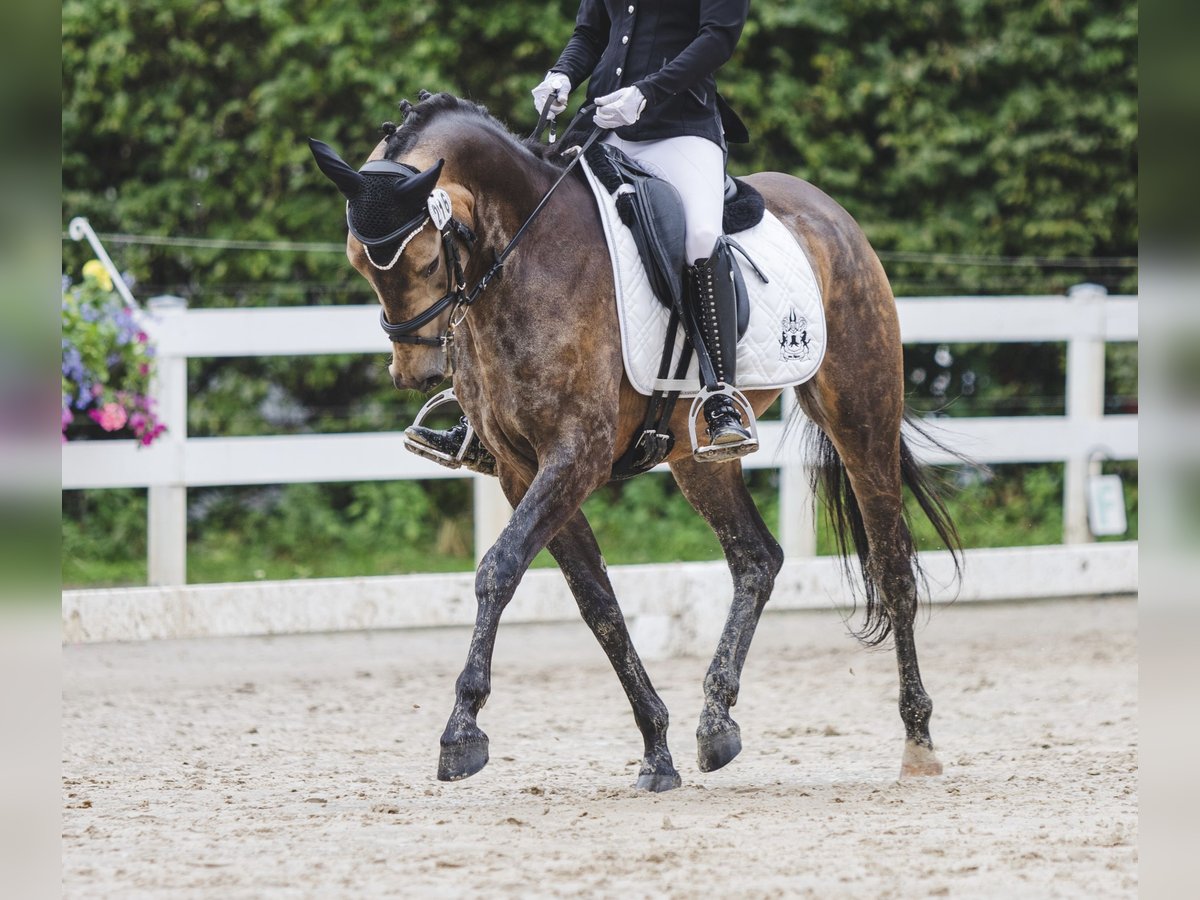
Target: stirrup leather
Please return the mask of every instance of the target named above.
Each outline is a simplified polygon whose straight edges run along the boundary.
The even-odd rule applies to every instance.
[[[689,435],[694,459],[703,462],[719,462],[741,457],[758,450],[759,446],[756,417],[748,400],[742,392],[727,384],[721,383],[714,389],[702,388],[693,400],[689,412]],[[715,396],[727,396],[738,407],[743,419],[746,429],[750,434],[749,439],[729,444],[700,446],[697,435],[697,421],[702,413],[706,401]]]
[[[421,427],[424,421],[436,408],[448,404],[459,405],[453,387],[435,395],[427,401],[418,413],[413,422],[405,432],[404,441],[405,449],[421,457],[452,469],[460,468],[464,463],[464,458],[475,437],[474,427],[468,421],[466,435],[457,453],[453,456],[412,440],[408,433],[409,429]]]

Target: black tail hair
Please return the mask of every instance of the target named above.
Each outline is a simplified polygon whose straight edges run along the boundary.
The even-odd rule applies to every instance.
[[[868,646],[876,646],[887,640],[892,630],[891,619],[881,601],[880,587],[869,563],[869,548],[864,521],[845,466],[831,440],[819,426],[808,419],[804,433],[811,464],[811,482],[814,493],[824,501],[825,511],[847,579],[853,586],[854,582],[850,559],[852,551],[856,553],[861,573],[865,610],[862,628],[851,631],[859,641]],[[962,546],[960,537],[943,500],[912,452],[910,442],[901,434],[900,463],[902,483],[909,488],[921,509],[952,556],[955,568],[955,581],[961,584],[962,562]],[[925,442],[953,455],[966,464],[973,464],[960,454],[945,447],[928,433],[915,416],[906,411],[905,424]],[[909,533],[908,551],[914,576],[922,593],[928,594],[928,584]]]

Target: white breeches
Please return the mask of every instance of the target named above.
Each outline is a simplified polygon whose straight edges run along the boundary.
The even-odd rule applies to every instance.
[[[724,199],[724,153],[718,145],[702,137],[688,135],[652,141],[633,142],[624,140],[611,131],[603,141],[615,146],[654,175],[668,182],[678,191],[683,203],[686,227],[685,252],[688,265],[711,256],[717,238],[721,236]]]

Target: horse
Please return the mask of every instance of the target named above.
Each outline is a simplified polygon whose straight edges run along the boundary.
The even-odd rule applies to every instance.
[[[438,183],[448,196],[456,229],[420,228],[385,268],[350,231],[346,256],[378,295],[383,323],[418,323],[409,339],[393,337],[389,374],[397,388],[428,392],[451,373],[459,403],[496,462],[495,473],[514,514],[476,569],[477,616],[447,725],[441,737],[437,778],[448,781],[469,777],[487,765],[490,743],[477,718],[491,691],[491,663],[500,617],[535,555],[546,546],[564,574],[582,617],[609,658],[632,707],[645,746],[635,787],[657,793],[682,784],[667,743],[668,713],[634,648],[593,532],[580,507],[591,493],[610,481],[612,467],[640,428],[647,398],[635,392],[624,373],[612,272],[598,211],[582,179],[565,178],[489,288],[469,307],[449,304],[441,286],[490,280],[492,263],[563,174],[564,157],[531,138],[520,140],[479,105],[446,93],[421,92],[419,103],[401,102],[402,124],[389,123],[363,170],[389,160]],[[906,420],[901,337],[894,298],[885,272],[861,228],[843,208],[816,187],[788,174],[765,172],[746,177],[812,263],[826,307],[828,346],[823,364],[812,379],[793,388],[809,432],[814,486],[822,494],[847,576],[857,555],[865,617],[855,636],[869,647],[893,637],[899,676],[899,710],[905,733],[901,777],[942,773],[929,730],[933,704],[922,683],[913,633],[921,573],[902,500],[906,485],[959,566],[961,547],[952,519],[901,429]],[[706,676],[697,732],[698,768],[708,773],[729,764],[742,750],[740,728],[731,715],[752,638],[784,560],[782,550],[751,500],[739,460],[698,462],[683,441],[665,459],[681,493],[716,533],[732,575],[734,590],[729,613]],[[350,198],[360,175],[334,155],[344,169],[321,168]],[[756,416],[769,408],[781,390],[747,391]],[[687,433],[688,411],[681,406],[670,421],[674,434]]]

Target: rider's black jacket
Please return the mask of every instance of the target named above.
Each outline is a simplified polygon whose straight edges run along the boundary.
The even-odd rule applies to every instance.
[[[714,72],[732,56],[746,20],[749,0],[581,0],[574,33],[552,71],[564,73],[575,87],[591,76],[586,98],[590,101],[629,85],[636,85],[648,101],[641,117],[634,125],[617,129],[617,134],[626,140],[641,141],[685,135],[700,135],[724,147],[725,141],[742,142],[748,140],[744,124],[717,93]]]

